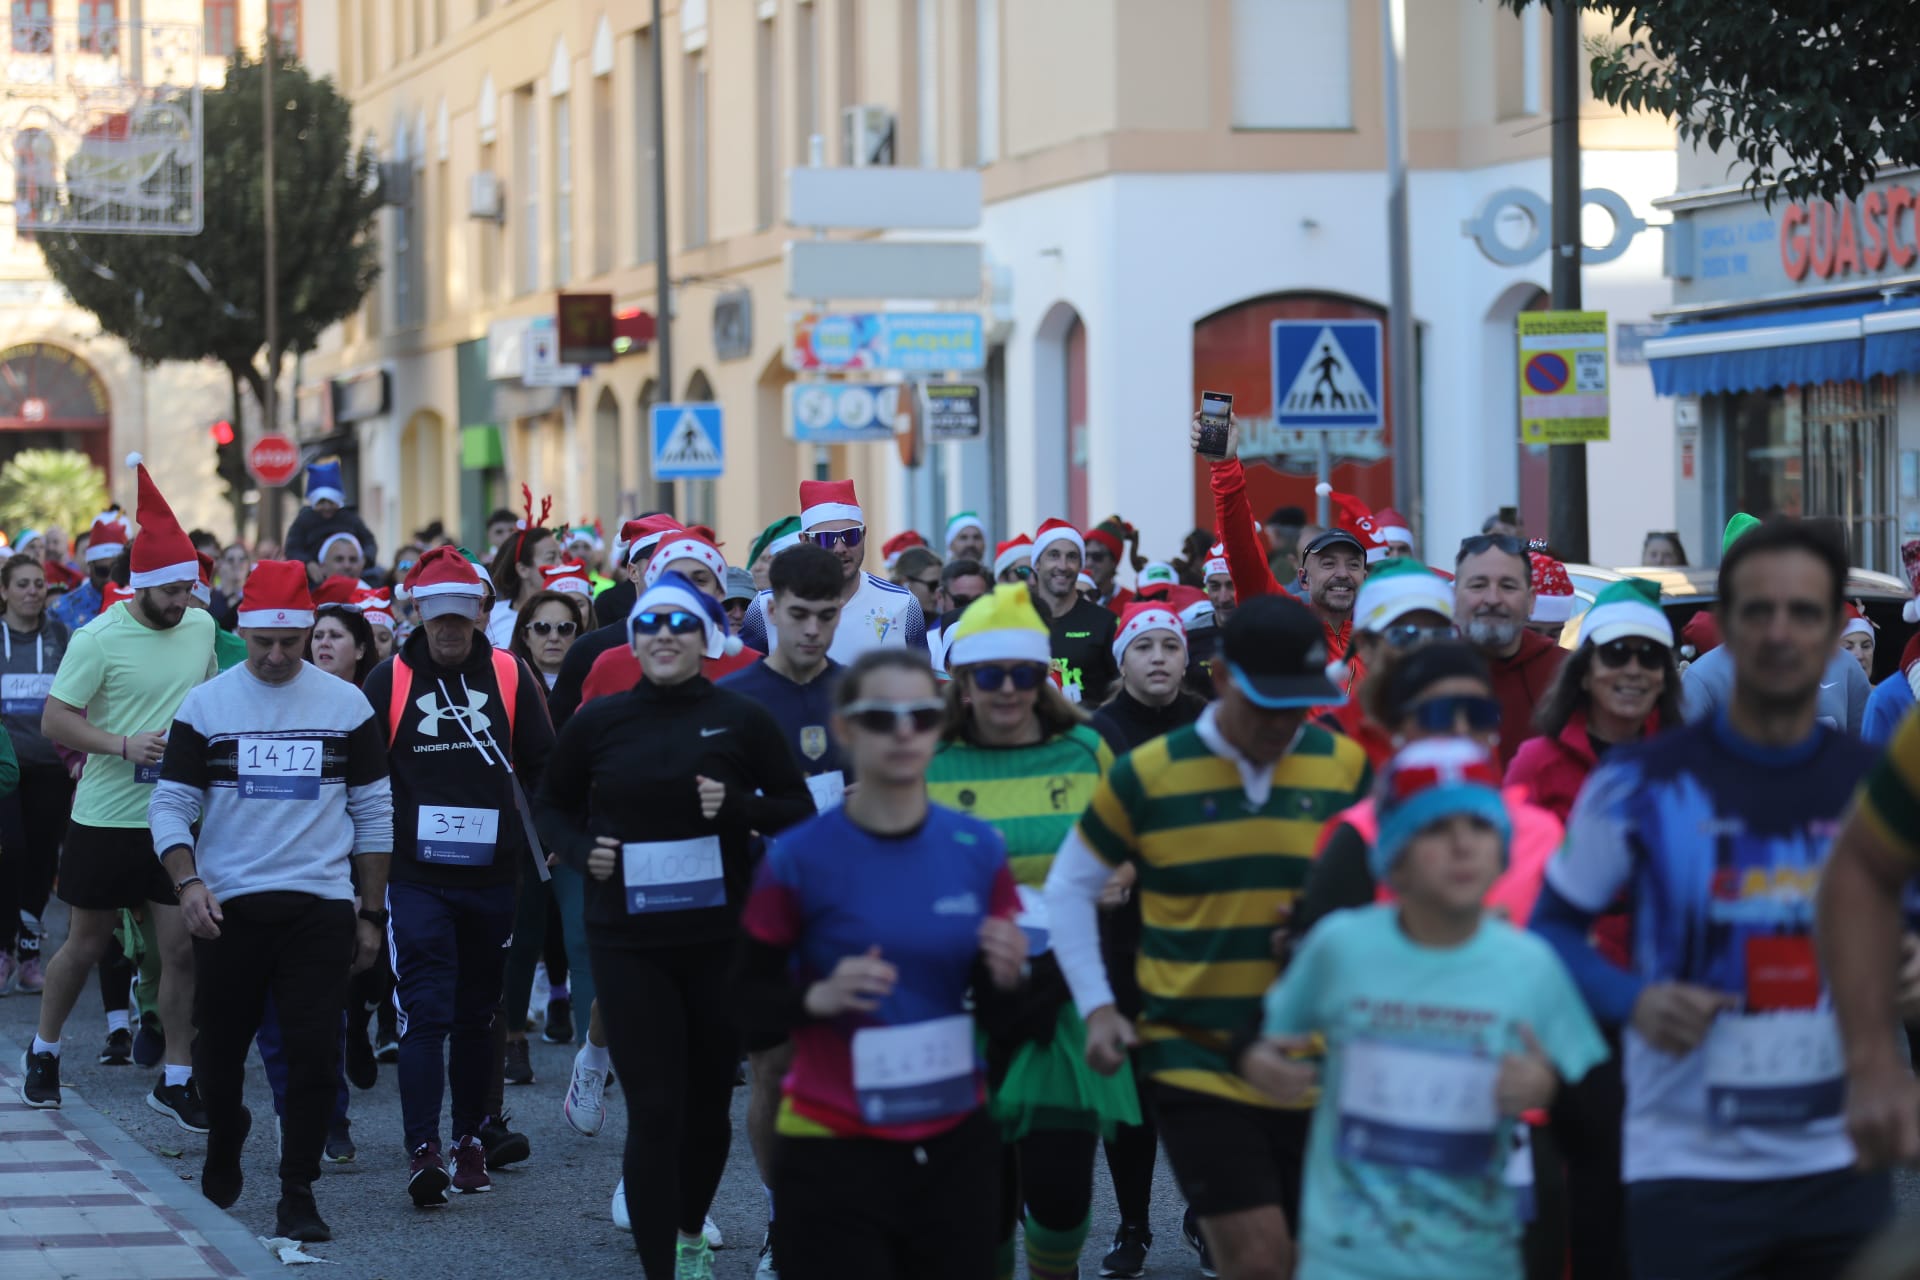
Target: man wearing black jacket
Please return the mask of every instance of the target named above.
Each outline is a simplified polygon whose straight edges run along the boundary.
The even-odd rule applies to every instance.
[[[484,1114],[507,953],[521,863],[542,856],[533,846],[520,792],[537,786],[554,743],[543,683],[521,660],[492,647],[477,627],[486,589],[477,571],[455,548],[441,546],[419,558],[405,583],[423,622],[395,657],[374,668],[364,688],[389,751],[394,805],[394,850],[388,890],[388,936],[402,1025],[399,1071],[411,1198],[421,1208],[446,1204],[447,1189],[470,1194],[491,1190],[482,1135],[492,1119]],[[451,1085],[454,1170],[450,1176],[438,1142],[442,1096]]]
[[[811,793],[777,723],[759,703],[714,686],[700,674],[703,657],[718,658],[729,644],[724,608],[675,571],[668,571],[640,598],[628,623],[646,680],[630,690],[596,699],[576,712],[560,734],[537,801],[538,822],[555,854],[586,874],[585,923],[596,987],[623,996],[600,1005],[614,1066],[625,1087],[629,1116],[622,1185],[644,1273],[653,1280],[674,1275],[677,1255],[704,1254],[703,1221],[725,1166],[731,1139],[729,1103],[739,1048],[730,1019],[727,979],[752,866],[753,834],[772,835],[815,811]]]

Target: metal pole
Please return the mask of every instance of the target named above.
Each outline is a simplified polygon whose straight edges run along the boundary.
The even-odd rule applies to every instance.
[[[661,0],[651,0],[651,47],[654,126],[654,196],[656,283],[657,404],[675,401],[672,347],[672,311],[668,241],[668,217],[664,67],[664,35]],[[655,506],[671,511],[675,504],[674,484],[670,481],[656,481]]]
[[[1406,46],[1406,0],[1381,0],[1387,181],[1387,219],[1389,271],[1389,344],[1390,388],[1393,422],[1394,498],[1396,508],[1406,517],[1418,547],[1423,544],[1422,432],[1418,386],[1416,328],[1411,295],[1409,206],[1406,155],[1406,112],[1402,78]]]
[[[1327,432],[1322,430],[1316,433],[1316,506],[1315,523],[1325,528],[1330,525],[1331,504],[1329,495],[1318,492],[1318,485],[1331,483],[1332,469],[1331,450]]]
[[[264,270],[265,337],[269,356],[264,397],[262,435],[278,430],[277,383],[281,356],[278,308],[276,182],[275,173],[275,123],[273,69],[276,44],[271,0],[262,0],[265,17],[261,79],[263,146]],[[281,532],[281,487],[269,485],[263,532],[277,539]]]
[[[1553,111],[1551,189],[1552,286],[1551,303],[1555,310],[1576,311],[1582,308],[1581,272],[1581,178],[1579,122],[1581,45],[1579,5],[1558,2],[1552,12]],[[1584,444],[1551,446],[1549,452],[1549,540],[1555,555],[1569,562],[1589,561],[1587,458]]]

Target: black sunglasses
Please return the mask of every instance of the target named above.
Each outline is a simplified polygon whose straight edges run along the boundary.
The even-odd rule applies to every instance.
[[[1462,539],[1456,561],[1492,549],[1530,561],[1529,544],[1516,536],[1491,533],[1469,535]]]
[[[550,622],[543,620],[529,622],[529,631],[543,637],[556,633],[562,637],[570,637],[574,635],[577,629],[577,624],[572,621]]]
[[[1478,732],[1490,731],[1498,728],[1501,720],[1501,706],[1494,698],[1471,695],[1453,695],[1432,698],[1416,704],[1411,710],[1415,722],[1420,729],[1432,733],[1454,732],[1463,716],[1470,730]]]
[[[940,585],[940,580],[937,575],[931,578],[909,578],[910,582],[919,587],[930,592],[937,591]]]
[[[1047,668],[1035,663],[1022,663],[1010,666],[988,664],[974,666],[969,669],[974,686],[984,692],[996,692],[1008,683],[1016,691],[1028,691],[1036,688],[1045,677]]]
[[[656,634],[663,626],[674,635],[688,635],[700,632],[704,629],[704,620],[697,615],[683,610],[676,609],[668,611],[648,611],[638,614],[633,621],[635,634]]]
[[[1006,581],[1010,578],[1016,578],[1023,581],[1030,580],[1033,576],[1033,570],[1030,565],[1017,565],[1002,571],[998,576],[1001,581]]]
[[[1632,662],[1637,662],[1642,669],[1650,671],[1661,671],[1666,664],[1666,652],[1664,648],[1654,643],[1646,641],[1635,643],[1625,640],[1615,640],[1596,647],[1595,655],[1600,664],[1610,669],[1622,669]]]
[[[979,598],[978,596],[949,595],[953,612],[962,612]]]
[[[821,548],[829,549],[842,545],[850,549],[860,546],[863,540],[865,531],[864,526],[856,526],[845,530],[802,532],[801,539]]]
[[[1411,649],[1424,644],[1452,638],[1459,634],[1453,625],[1433,626],[1423,626],[1415,624],[1397,624],[1384,629],[1377,634],[1389,648],[1400,650]]]
[[[904,727],[917,734],[931,733],[941,727],[945,717],[945,703],[935,699],[906,702],[871,700],[856,702],[843,709],[841,714],[847,722],[865,731],[876,733],[896,733]]]

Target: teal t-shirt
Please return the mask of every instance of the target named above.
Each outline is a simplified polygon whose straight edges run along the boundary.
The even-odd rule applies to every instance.
[[[1513,1194],[1503,1179],[1514,1122],[1498,1115],[1492,1093],[1502,1055],[1524,1051],[1518,1025],[1525,1023],[1567,1084],[1607,1058],[1607,1047],[1558,957],[1539,939],[1489,917],[1467,943],[1445,950],[1415,944],[1400,929],[1398,907],[1383,905],[1337,913],[1319,924],[1265,999],[1264,1031],[1276,1035],[1320,1032],[1327,1042],[1321,1097],[1311,1129],[1303,1193],[1300,1280],[1521,1280],[1520,1228]]]

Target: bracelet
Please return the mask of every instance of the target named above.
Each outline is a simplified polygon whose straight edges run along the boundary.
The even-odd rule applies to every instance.
[[[194,884],[201,884],[204,888],[204,880],[196,874],[188,877],[176,883],[173,887],[176,896],[187,887]]]

